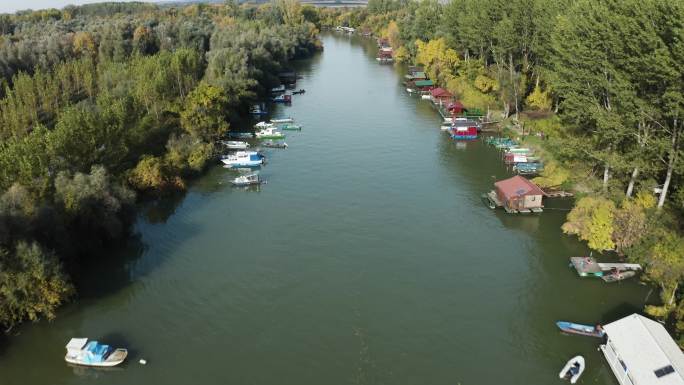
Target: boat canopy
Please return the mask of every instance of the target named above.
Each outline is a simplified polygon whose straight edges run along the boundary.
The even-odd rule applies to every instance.
[[[431,80],[417,80],[419,81],[415,81],[414,83],[416,87],[422,87],[433,86],[434,84],[435,83]]]
[[[72,338],[68,343],[66,346],[67,349],[72,350],[81,350],[86,344],[88,340],[87,338]]]
[[[100,362],[105,360],[110,347],[105,344],[101,344],[96,341],[89,341],[84,349],[85,354],[84,355],[84,361],[93,363]]]

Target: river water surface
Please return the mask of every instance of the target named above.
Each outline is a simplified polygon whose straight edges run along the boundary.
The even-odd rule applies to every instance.
[[[304,78],[297,85],[308,92],[294,98],[293,107],[277,107],[276,116],[293,116],[305,129],[287,134],[288,150],[267,150],[269,162],[260,173],[269,182],[258,191],[231,188],[229,181],[237,174],[217,166],[193,184],[184,197],[146,209],[135,226],[139,235],[120,257],[91,269],[91,277],[82,284],[80,300],[60,311],[57,321],[26,325],[0,343],[0,385],[162,384],[167,385],[279,385],[366,384],[494,385],[511,384],[544,385],[559,383],[558,371],[572,355],[584,354],[588,366],[581,383],[614,384],[614,378],[597,349],[599,339],[561,335],[554,321],[607,322],[641,309],[649,290],[635,281],[609,285],[597,280],[581,279],[568,267],[568,257],[586,253],[584,246],[559,230],[567,212],[553,209],[536,216],[515,216],[488,209],[479,198],[496,180],[508,176],[497,151],[478,141],[458,145],[439,130],[440,117],[428,102],[407,95],[401,86],[402,68],[376,64],[373,41],[339,35],[324,35],[325,52],[297,64]],[[63,361],[64,346],[70,337],[91,337],[130,348],[130,360],[120,368],[107,371],[68,367]],[[549,200],[546,206],[567,207],[567,202]],[[136,362],[142,357],[149,362],[144,366]]]

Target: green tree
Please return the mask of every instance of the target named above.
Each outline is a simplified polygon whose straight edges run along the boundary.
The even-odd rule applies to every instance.
[[[222,89],[205,83],[201,83],[187,97],[183,111],[181,113],[181,122],[182,126],[189,134],[198,139],[207,141],[214,140],[223,133],[228,130],[228,124],[225,120],[224,115],[228,105],[228,99]]]

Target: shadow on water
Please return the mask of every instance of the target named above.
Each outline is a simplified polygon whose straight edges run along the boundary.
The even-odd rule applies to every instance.
[[[145,248],[140,234],[132,234],[118,249],[105,253],[98,258],[94,258],[84,261],[80,269],[80,273],[75,277],[74,282],[78,289],[78,295],[80,299],[94,299],[113,294],[127,285],[131,283],[130,266],[142,256]]]
[[[186,195],[186,191],[178,191],[158,199],[153,199],[144,202],[139,205],[139,209],[142,213],[142,217],[148,222],[152,224],[157,224],[164,223],[172,216],[183,201]]]

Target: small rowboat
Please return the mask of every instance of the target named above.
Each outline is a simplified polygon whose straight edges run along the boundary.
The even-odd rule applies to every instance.
[[[576,356],[571,358],[559,373],[559,378],[569,380],[571,384],[575,384],[583,372],[585,368],[585,359],[581,356]]]
[[[113,349],[109,345],[101,344],[96,341],[90,341],[86,338],[72,338],[66,346],[67,352],[65,356],[65,361],[71,364],[98,367],[112,367],[121,364],[126,358],[128,353],[126,349],[121,348]]]
[[[595,326],[591,326],[564,321],[559,321],[555,323],[561,331],[571,334],[575,334],[593,337],[601,338],[605,335],[605,331],[599,325]]]
[[[304,94],[306,91],[303,89],[298,90],[300,91],[293,91],[292,94]]]

